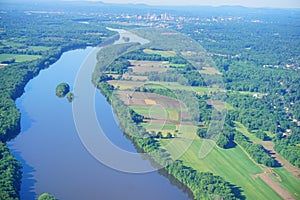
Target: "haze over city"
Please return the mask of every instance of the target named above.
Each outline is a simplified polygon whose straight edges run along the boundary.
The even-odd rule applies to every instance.
[[[150,0],[152,1],[146,0],[103,0],[103,2],[108,3],[141,3],[151,5],[204,5],[215,6],[232,5],[230,6],[236,5],[248,7],[264,7],[285,8],[300,8],[300,1],[298,0],[288,0],[284,1],[280,0],[267,0],[263,1],[259,0],[246,1],[236,0],[213,0],[215,1],[207,0],[192,0],[188,1],[176,0]]]

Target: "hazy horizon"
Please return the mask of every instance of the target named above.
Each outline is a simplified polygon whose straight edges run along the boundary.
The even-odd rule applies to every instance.
[[[0,4],[6,2],[18,2],[22,3],[27,2],[49,2],[53,3],[61,1],[71,1],[94,2],[98,2],[118,4],[144,4],[152,6],[240,6],[254,8],[295,8],[300,9],[300,0],[288,0],[284,1],[280,0],[267,0],[263,1],[259,0],[246,1],[238,0],[194,0],[187,1],[177,0],[150,0],[152,1],[146,0],[0,0]]]
[[[152,1],[146,0],[102,0],[102,2],[107,3],[123,3],[121,4],[129,3],[140,4],[155,5],[184,6],[190,6],[194,5],[203,6],[234,6],[255,7],[262,7],[283,8],[300,8],[300,1],[298,0],[288,0],[284,1],[280,0],[267,0],[263,1],[259,0],[246,1],[236,0],[200,0],[202,1],[196,0],[185,1],[177,0],[150,0]],[[90,0],[93,1],[98,1],[96,0]]]

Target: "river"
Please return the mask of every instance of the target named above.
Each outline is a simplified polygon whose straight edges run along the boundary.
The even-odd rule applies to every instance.
[[[77,133],[74,122],[72,112],[72,103],[69,103],[66,98],[58,98],[55,94],[55,89],[58,84],[62,82],[66,82],[70,84],[72,88],[78,70],[84,60],[92,50],[92,48],[85,48],[71,51],[64,53],[58,61],[45,70],[42,70],[38,76],[33,79],[26,85],[24,94],[16,100],[16,104],[21,113],[21,133],[13,140],[8,145],[12,152],[23,165],[23,174],[20,195],[22,199],[27,200],[34,199],[43,192],[47,192],[52,194],[61,200],[78,199],[183,199],[189,199],[188,194],[184,192],[176,186],[174,186],[173,180],[167,178],[156,171],[149,173],[134,174],[121,172],[110,168],[102,164],[89,153],[82,143]],[[113,134],[109,138],[115,143],[121,147],[129,151],[136,152],[132,143],[123,134],[116,124],[111,107],[101,93],[98,91],[95,96],[96,104],[96,114],[101,120],[103,124],[102,128]]]

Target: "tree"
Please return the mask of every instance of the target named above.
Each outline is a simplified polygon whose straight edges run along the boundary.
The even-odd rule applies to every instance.
[[[156,137],[159,138],[163,138],[162,132],[160,131],[158,132]]]
[[[45,193],[41,194],[38,198],[38,200],[57,200],[55,197],[47,193]]]
[[[67,95],[66,95],[69,102],[72,102],[74,98],[74,94],[72,92],[68,92]]]
[[[166,138],[172,138],[172,134],[169,132],[168,131]]]
[[[143,122],[144,116],[141,115],[135,112],[134,110],[130,109],[129,112],[132,119],[135,123],[138,123]]]
[[[224,134],[220,134],[216,142],[217,145],[222,148],[226,148],[226,147],[230,142],[230,141]]]
[[[265,132],[264,132],[260,130],[256,131],[258,132],[255,132],[256,137],[262,140],[267,140],[268,137]]]
[[[66,83],[60,83],[56,88],[56,95],[59,97],[64,97],[70,90],[70,86]]]
[[[205,128],[198,128],[197,131],[197,135],[201,138],[205,138],[206,137],[207,129]]]

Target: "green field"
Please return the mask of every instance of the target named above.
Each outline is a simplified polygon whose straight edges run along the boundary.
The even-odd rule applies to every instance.
[[[154,123],[141,123],[142,126],[149,130],[154,130],[159,131],[164,130],[175,131],[176,129],[176,125],[172,124],[155,123]]]
[[[210,92],[218,91],[218,89],[216,88],[201,87],[187,86],[182,85],[176,82],[156,82],[150,81],[148,82],[147,83],[147,88],[151,88],[156,89],[160,88],[164,89],[166,88],[172,90],[184,90],[189,91],[196,92],[199,94],[207,94]]]
[[[7,61],[11,59],[15,59],[15,62],[22,62],[35,60],[41,58],[41,56],[39,55],[33,55],[17,54],[0,54],[0,62]]]
[[[236,126],[236,130],[237,130],[242,133],[247,137],[250,139],[248,140],[255,141],[261,141],[260,139],[255,136],[255,134],[250,133],[244,125],[238,122],[234,122]]]
[[[278,168],[274,168],[273,171],[279,175],[281,179],[281,181],[274,177],[274,180],[278,182],[278,183],[288,191],[295,197],[298,199],[300,199],[300,180],[295,177],[284,168],[282,167]]]
[[[180,109],[172,108],[167,108],[163,109],[160,107],[154,105],[152,106],[131,106],[132,109],[139,114],[145,116],[143,117],[159,116],[163,117],[166,119],[175,121],[179,121],[179,115]]]
[[[181,110],[177,109],[169,109],[167,110],[168,114],[168,119],[170,120],[177,121],[181,120],[179,118],[179,111]]]
[[[18,40],[13,41],[1,40],[0,41],[4,46],[16,48],[24,47],[24,44],[23,43],[19,43]]]
[[[143,52],[149,54],[156,54],[160,55],[164,57],[172,57],[176,55],[176,52],[172,51],[168,51],[156,50],[148,49],[144,49]]]
[[[250,175],[253,175],[263,173],[263,170],[250,160],[238,146],[234,148],[225,150],[219,148],[215,146],[209,154],[203,159],[199,159],[199,151],[202,144],[204,140],[194,140],[189,148],[185,151],[183,155],[180,159],[187,165],[192,167],[197,170],[205,172],[208,171],[220,176],[224,178],[231,183],[242,187],[243,193],[248,199],[271,199],[269,200],[282,199],[274,191],[259,178],[255,178]],[[185,140],[175,140],[167,146],[168,153],[169,151],[171,155],[177,155],[186,148],[189,144],[191,140]],[[163,146],[169,143],[165,140],[160,140]]]
[[[155,106],[148,106],[150,107],[144,106],[131,106],[132,109],[139,114],[145,116],[143,117],[148,117],[159,116],[164,117],[166,120],[168,116],[168,114],[167,110],[163,109],[160,107],[153,105]]]
[[[29,46],[28,48],[29,50],[33,50],[35,52],[44,52],[50,49],[50,47],[42,46]]]

